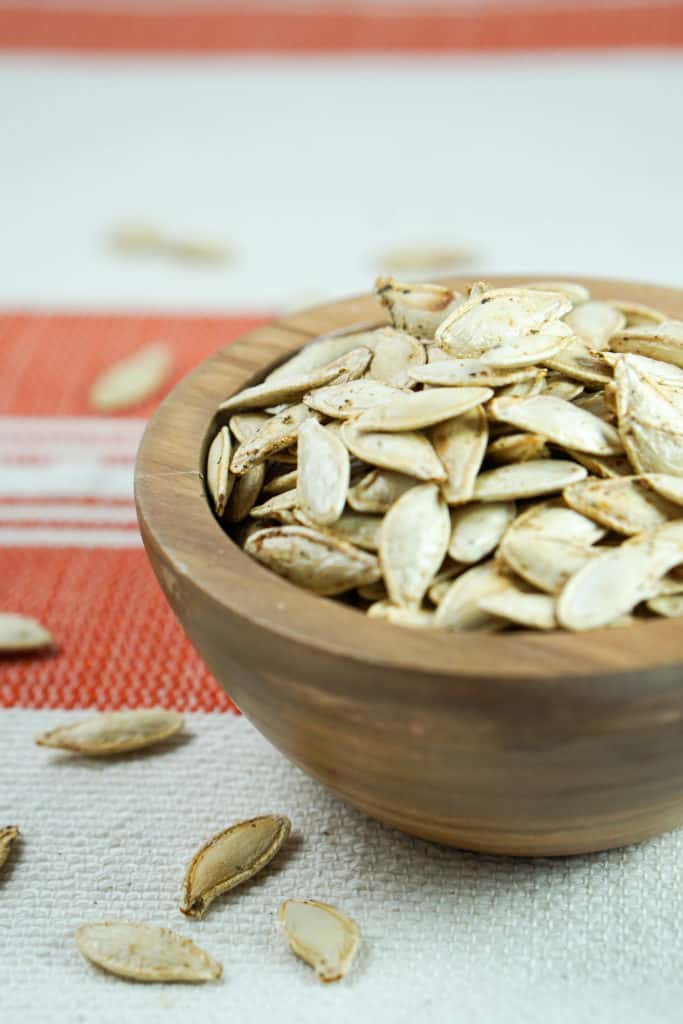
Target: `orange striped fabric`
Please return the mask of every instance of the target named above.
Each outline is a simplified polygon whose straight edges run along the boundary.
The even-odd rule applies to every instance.
[[[87,394],[92,379],[103,368],[148,341],[163,339],[174,349],[176,380],[207,355],[253,326],[255,318],[74,315],[9,315],[0,319],[0,608],[36,617],[54,633],[56,648],[42,656],[0,657],[0,706],[71,708],[162,705],[180,710],[235,710],[187,641],[164,599],[142,549],[136,525],[132,493],[133,463],[145,416],[153,411],[154,402],[134,410],[135,416],[94,417],[87,406]]]
[[[418,52],[435,53],[617,47],[677,47],[683,45],[683,5],[675,0],[656,3],[570,3],[566,1],[553,4],[474,4],[438,6],[404,5],[275,6],[264,4],[215,5],[205,4],[139,5],[111,7],[29,4],[0,5],[0,48],[17,50],[89,51],[108,53],[273,53]]]

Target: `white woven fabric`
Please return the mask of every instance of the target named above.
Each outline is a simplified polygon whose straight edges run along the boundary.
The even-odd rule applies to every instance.
[[[148,1024],[225,1024],[230,1021],[347,1024],[354,1021],[394,1024],[421,1021],[551,1024],[675,1022],[681,1021],[683,891],[681,884],[682,831],[618,852],[557,860],[517,860],[464,853],[415,840],[383,827],[348,808],[285,761],[243,720],[227,715],[188,715],[186,738],[157,752],[98,762],[34,747],[31,736],[68,718],[70,713],[5,710],[0,718],[0,824],[19,823],[24,837],[0,876],[0,1018],[4,1024],[118,1024],[143,1020]],[[194,939],[225,965],[223,981],[205,986],[137,985],[101,973],[82,958],[71,938],[81,922],[119,917],[144,920],[172,927]],[[188,921],[176,909],[184,866],[201,841],[233,821],[268,811],[289,813],[295,830],[287,848],[263,875],[215,903],[201,922]],[[279,902],[289,896],[315,897],[335,903],[359,921],[363,950],[351,974],[338,984],[325,986],[289,952],[275,922]]]

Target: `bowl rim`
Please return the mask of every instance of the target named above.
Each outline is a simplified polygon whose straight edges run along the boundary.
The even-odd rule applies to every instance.
[[[178,577],[190,588],[198,588],[221,609],[268,634],[328,655],[335,654],[353,662],[451,678],[459,676],[543,680],[634,672],[683,663],[683,635],[674,619],[655,620],[624,629],[608,628],[582,633],[520,631],[500,634],[407,629],[368,617],[341,602],[310,593],[281,578],[245,554],[221,527],[210,507],[203,480],[204,460],[211,430],[226,420],[215,413],[221,400],[257,379],[263,372],[314,338],[367,323],[387,323],[386,313],[370,293],[315,307],[282,317],[253,330],[205,359],[173,388],[147,426],[136,459],[135,492],[139,523],[147,552],[166,589],[172,591]],[[572,280],[586,285],[594,298],[621,298],[657,306],[683,319],[683,290],[622,280],[544,274],[485,277],[496,286],[520,284],[535,280]],[[458,289],[472,278],[450,277],[438,281]]]

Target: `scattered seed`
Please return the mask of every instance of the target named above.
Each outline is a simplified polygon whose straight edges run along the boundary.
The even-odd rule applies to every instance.
[[[140,349],[125,359],[109,367],[94,382],[91,389],[89,399],[92,408],[101,412],[108,413],[127,409],[142,403],[158,392],[167,380],[173,364],[173,354],[165,344],[152,344]]]
[[[190,940],[168,929],[138,922],[124,921],[108,921],[81,925],[75,933],[76,944],[83,955],[104,970],[130,980],[149,982],[203,982],[219,979],[223,967]]]
[[[290,899],[283,902],[279,910],[279,919],[290,947],[295,954],[311,966],[322,981],[329,982],[340,980],[352,966],[360,943],[360,935],[356,923],[333,907],[313,900]]]
[[[39,735],[34,741],[39,745],[95,756],[108,756],[141,749],[163,742],[181,730],[183,725],[183,717],[176,712],[157,708],[151,709],[127,710],[100,714],[71,724],[59,727]]]
[[[50,632],[35,619],[14,613],[0,612],[0,654],[38,650],[50,646],[53,642],[53,638]]]

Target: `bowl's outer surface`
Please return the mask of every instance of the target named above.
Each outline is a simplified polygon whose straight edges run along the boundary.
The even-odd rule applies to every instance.
[[[149,425],[137,459],[136,490],[139,519],[147,552],[163,589],[189,637],[223,687],[252,722],[285,755],[351,803],[390,825],[423,837],[474,850],[521,855],[560,855],[618,847],[683,823],[683,633],[677,620],[655,621],[627,629],[608,629],[580,635],[519,633],[501,635],[412,631],[369,619],[349,607],[302,591],[251,560],[230,540],[212,514],[203,488],[203,459],[219,402],[317,335],[356,324],[383,322],[386,317],[374,297],[367,296],[309,310],[258,329],[205,361],[172,391]],[[658,306],[674,317],[683,317],[683,291],[614,281],[585,281],[597,298],[622,297]],[[523,278],[506,278],[495,283],[516,283]]]

